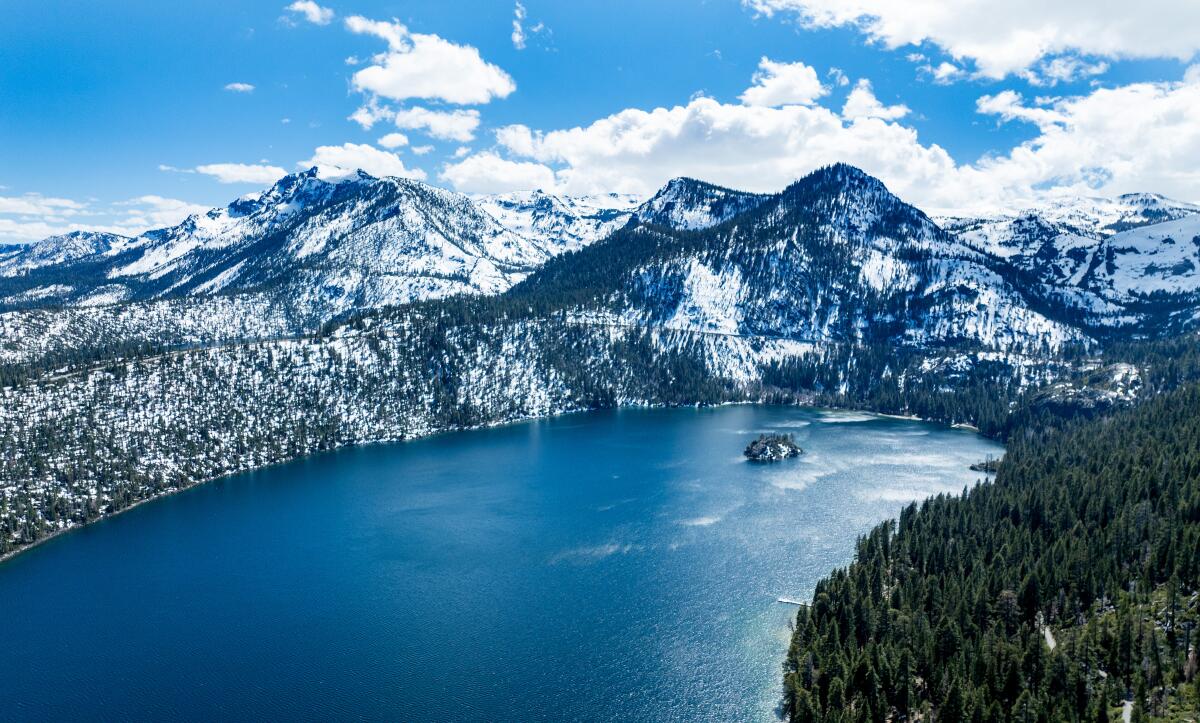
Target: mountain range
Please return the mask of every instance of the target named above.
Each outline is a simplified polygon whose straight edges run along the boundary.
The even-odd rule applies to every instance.
[[[1033,400],[1027,409],[1100,408],[1126,403],[1150,385],[1138,365],[1104,365],[1099,355],[1114,341],[1166,336],[1195,325],[1199,308],[1200,216],[1197,207],[1150,195],[1064,201],[1010,215],[973,219],[931,218],[855,167],[836,165],[817,170],[775,194],[744,193],[692,179],[674,179],[646,201],[615,195],[572,198],[537,192],[472,198],[409,180],[308,171],[283,178],[268,190],[135,238],[75,232],[0,253],[0,554],[131,504],[214,477],[326,449],[598,407],[781,399],[868,408],[1003,431],[1019,398]]]
[[[795,344],[884,343],[923,348],[969,348],[1024,354],[1092,346],[1114,338],[1157,336],[1193,327],[1200,318],[1200,207],[1151,194],[1059,200],[1020,212],[981,218],[931,217],[893,195],[882,182],[855,168],[840,164],[818,170],[774,195],[742,192],[687,178],[674,179],[646,201],[617,194],[575,198],[538,191],[471,197],[406,179],[373,177],[363,172],[335,175],[317,168],[285,177],[265,191],[135,238],[81,231],[0,250],[0,361],[31,361],[51,350],[69,351],[98,343],[185,346],[307,333],[355,314],[457,296],[552,299],[580,322],[785,340]]]

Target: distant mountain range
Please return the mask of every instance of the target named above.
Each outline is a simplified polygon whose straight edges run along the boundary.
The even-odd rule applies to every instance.
[[[537,191],[471,198],[407,179],[377,178],[361,173],[327,179],[315,168],[283,178],[264,193],[247,195],[222,208],[191,216],[175,227],[150,231],[134,239],[107,233],[72,232],[23,247],[0,248],[0,307],[21,308],[61,305],[85,307],[186,296],[199,297],[270,289],[306,322],[323,321],[352,310],[383,307],[459,294],[496,294],[504,291],[555,255],[587,246],[626,225],[632,219],[701,229],[752,206],[757,197],[682,179],[673,182],[644,204],[629,196],[563,197]]]
[[[809,175],[776,195],[744,193],[688,178],[675,178],[645,202],[618,194],[576,198],[535,191],[471,198],[411,180],[356,174],[327,178],[317,168],[285,177],[268,190],[136,238],[79,231],[25,246],[0,248],[0,307],[18,314],[0,322],[20,337],[24,310],[63,307],[115,334],[146,339],[176,331],[193,340],[298,333],[354,313],[458,295],[569,293],[580,318],[694,331],[786,338],[800,342],[893,340],[898,343],[936,346],[970,341],[991,349],[1049,349],[1121,335],[1153,336],[1192,327],[1200,318],[1200,207],[1151,194],[1060,200],[1015,214],[980,218],[931,218],[891,194],[882,182],[850,166],[834,165]]]

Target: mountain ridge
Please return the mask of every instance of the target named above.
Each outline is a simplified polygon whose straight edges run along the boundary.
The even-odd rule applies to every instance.
[[[98,307],[97,314],[123,318],[112,333],[150,336],[127,330],[130,315],[103,310],[186,297],[202,307],[215,297],[253,294],[271,322],[257,327],[272,334],[303,331],[359,312],[457,295],[525,294],[573,263],[595,266],[572,271],[555,288],[578,299],[585,289],[608,285],[603,308],[577,308],[583,316],[693,330],[860,341],[884,338],[917,345],[975,338],[988,346],[1056,347],[1129,333],[1157,334],[1190,327],[1200,319],[1200,278],[1184,237],[1169,254],[1146,238],[1164,217],[1189,229],[1200,208],[1152,194],[1055,202],[1038,211],[979,219],[935,219],[893,195],[880,180],[846,163],[819,168],[775,194],[746,193],[690,178],[673,178],[646,201],[611,194],[579,199],[537,191],[470,198],[410,179],[376,178],[361,171],[332,178],[316,168],[286,176],[268,189],[135,238],[74,232],[0,255],[0,308]],[[202,338],[220,338],[219,324],[207,324]],[[616,247],[627,258],[603,260]],[[646,267],[635,271],[628,262],[636,257]]]

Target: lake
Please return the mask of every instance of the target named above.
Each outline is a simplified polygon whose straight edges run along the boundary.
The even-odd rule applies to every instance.
[[[781,669],[795,607],[777,602],[780,596],[808,599],[819,578],[851,561],[856,538],[912,500],[943,492],[956,493],[982,476],[967,465],[1002,453],[1001,446],[968,432],[909,420],[789,407],[733,406],[721,408],[595,412],[396,444],[345,450],[203,485],[50,541],[0,566],[0,719],[186,719],[587,720],[771,720],[781,697]],[[806,455],[766,466],[742,460],[742,447],[763,431],[791,432]]]

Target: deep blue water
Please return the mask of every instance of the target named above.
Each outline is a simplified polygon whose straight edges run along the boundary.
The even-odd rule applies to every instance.
[[[856,536],[897,512],[906,500],[961,489],[979,476],[966,467],[1000,448],[970,433],[904,420],[789,408],[745,407],[592,413],[399,444],[342,451],[208,484],[57,538],[0,566],[0,717],[22,719],[216,719],[559,720],[765,720],[774,716],[792,607],[775,602],[779,596],[808,597],[820,576],[850,560]],[[739,452],[753,435],[770,430],[795,432],[805,457],[767,466],[744,462]]]

